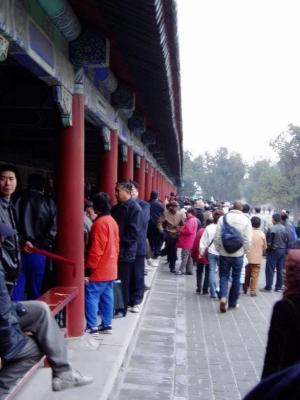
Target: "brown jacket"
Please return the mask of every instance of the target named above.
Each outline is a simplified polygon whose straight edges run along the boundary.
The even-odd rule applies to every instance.
[[[165,210],[163,214],[161,216],[158,222],[158,228],[162,233],[163,229],[172,235],[176,236],[179,232],[181,226],[183,226],[184,222],[184,218],[183,214],[179,211],[178,212],[177,210],[175,214],[170,213],[168,210]]]
[[[252,239],[250,248],[247,253],[248,263],[251,264],[261,264],[262,258],[263,255],[266,250],[267,247],[266,238],[265,234],[259,229],[255,228],[253,228],[252,233]]]

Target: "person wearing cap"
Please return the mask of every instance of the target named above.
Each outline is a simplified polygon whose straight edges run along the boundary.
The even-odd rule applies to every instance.
[[[162,203],[158,199],[158,192],[152,191],[150,195],[150,201],[149,199],[150,209],[150,218],[148,228],[148,237],[151,249],[153,254],[153,258],[156,259],[160,255],[160,251],[162,244],[163,240],[162,235],[158,229],[157,226],[160,217],[164,211],[164,207]]]
[[[20,378],[22,378],[29,369],[40,360],[43,355],[46,355],[52,370],[52,387],[53,391],[59,391],[73,387],[86,385],[92,383],[93,379],[92,377],[81,375],[78,371],[73,370],[68,360],[67,350],[63,336],[47,304],[41,301],[26,301],[19,303],[13,303],[10,298],[5,281],[5,274],[2,263],[2,254],[3,250],[2,245],[7,239],[14,237],[17,232],[7,225],[0,223],[0,262],[0,356],[2,360],[2,365],[0,371],[0,400],[4,400]]]
[[[179,211],[179,204],[174,199],[168,203],[167,208],[161,216],[158,223],[158,228],[160,232],[164,234],[166,245],[166,251],[167,257],[169,264],[170,272],[175,273],[175,266],[177,258],[177,250],[176,245],[180,229],[184,223],[184,218],[183,214]]]

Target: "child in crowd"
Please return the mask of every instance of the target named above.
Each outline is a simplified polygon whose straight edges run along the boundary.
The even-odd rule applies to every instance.
[[[266,238],[264,232],[258,228],[260,228],[261,221],[259,217],[255,216],[251,217],[252,231],[252,239],[250,248],[247,254],[248,263],[246,267],[246,272],[245,281],[243,285],[243,290],[246,295],[249,287],[250,289],[250,296],[257,296],[257,287],[259,276],[262,258],[265,252],[267,247]]]

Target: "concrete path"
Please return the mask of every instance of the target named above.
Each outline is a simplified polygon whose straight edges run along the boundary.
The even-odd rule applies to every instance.
[[[232,400],[240,399],[258,382],[261,372],[272,305],[282,296],[277,293],[261,293],[256,297],[241,295],[239,302],[240,306],[239,310],[231,310],[224,314],[219,313],[219,302],[211,299],[206,295],[195,294],[195,276],[177,276],[170,273],[166,264],[162,262],[158,271],[141,321],[135,349],[124,375],[117,400]],[[260,287],[263,287],[264,275],[263,268]]]

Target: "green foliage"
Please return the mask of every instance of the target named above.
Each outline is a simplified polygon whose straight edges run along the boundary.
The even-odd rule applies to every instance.
[[[212,196],[216,200],[235,200],[241,196],[241,188],[245,172],[245,166],[240,155],[236,153],[229,153],[226,148],[219,148],[216,153],[213,155],[207,152],[192,160],[190,153],[185,152],[184,175],[183,173],[184,186],[183,190],[185,194],[189,193],[191,188],[194,187],[194,193],[197,187],[201,187],[202,195],[209,200]]]
[[[294,215],[300,215],[300,127],[289,125],[288,130],[280,134],[276,139],[271,142],[271,146],[278,156],[280,161],[272,164],[269,160],[259,160],[254,165],[248,166],[243,161],[239,153],[229,153],[228,149],[223,147],[218,149],[215,154],[205,153],[197,156],[193,161],[190,151],[184,153],[184,172],[183,176],[184,184],[183,193],[191,196],[195,194],[197,188],[201,188],[203,198],[210,199],[212,195],[215,200],[221,200],[232,201],[243,197],[248,202],[253,205],[265,204],[269,203],[278,208],[290,208],[294,210]]]

